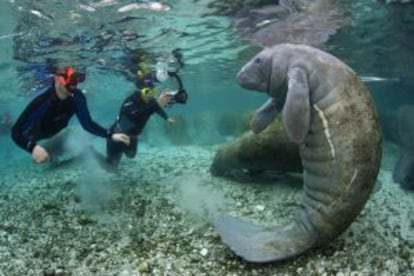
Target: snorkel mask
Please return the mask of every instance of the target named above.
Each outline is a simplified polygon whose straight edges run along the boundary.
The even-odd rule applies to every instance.
[[[56,79],[57,81],[70,91],[71,91],[77,88],[78,84],[84,81],[86,77],[85,73],[77,72],[74,71],[73,67],[65,67],[57,72]]]

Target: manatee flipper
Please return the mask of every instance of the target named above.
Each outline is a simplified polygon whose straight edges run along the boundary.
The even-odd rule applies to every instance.
[[[224,242],[229,245],[236,254],[251,262],[262,263],[277,260],[281,260],[298,254],[305,251],[314,245],[318,235],[310,235],[305,226],[300,224],[296,221],[290,224],[272,228],[255,225],[239,218],[226,215],[221,215],[215,219],[215,227]]]
[[[287,74],[288,78],[288,88],[286,100],[283,110],[283,122],[286,133],[292,141],[299,144],[303,142],[310,126],[310,109],[309,87],[306,72],[300,68],[296,67],[289,70]]]
[[[277,114],[277,107],[274,98],[269,98],[269,100],[264,103],[256,112],[251,125],[251,128],[254,133],[259,133],[264,130],[267,126],[273,122]]]

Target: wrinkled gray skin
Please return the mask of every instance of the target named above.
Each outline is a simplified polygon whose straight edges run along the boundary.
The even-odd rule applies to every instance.
[[[353,71],[345,64],[333,56],[314,48],[302,45],[282,44],[263,50],[243,67],[237,76],[241,87],[267,93],[271,98],[257,111],[251,128],[256,132],[260,132],[272,121],[277,113],[277,109],[283,106],[282,112],[284,128],[291,140],[299,144],[303,168],[304,190],[300,205],[292,222],[287,225],[266,228],[254,225],[238,218],[222,215],[216,219],[215,226],[223,241],[229,245],[235,253],[250,262],[268,262],[285,259],[298,255],[311,248],[325,244],[340,235],[354,220],[361,212],[374,186],[379,169],[381,154],[381,139],[378,118],[368,90]]]

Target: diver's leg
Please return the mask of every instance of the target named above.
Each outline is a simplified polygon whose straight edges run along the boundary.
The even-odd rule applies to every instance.
[[[107,139],[107,152],[106,163],[114,169],[116,169],[118,166],[124,150],[124,144],[117,142],[112,141],[111,139]]]
[[[130,137],[130,144],[126,149],[124,152],[127,157],[129,158],[133,158],[135,157],[137,152],[138,138],[132,137]]]

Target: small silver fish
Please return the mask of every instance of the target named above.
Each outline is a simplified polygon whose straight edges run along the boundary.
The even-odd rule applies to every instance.
[[[371,76],[361,76],[361,80],[364,82],[399,82],[402,80],[399,78],[386,78]]]
[[[31,13],[36,16],[42,19],[48,20],[49,21],[53,21],[53,16],[47,15],[38,10],[31,9],[30,12]]]

